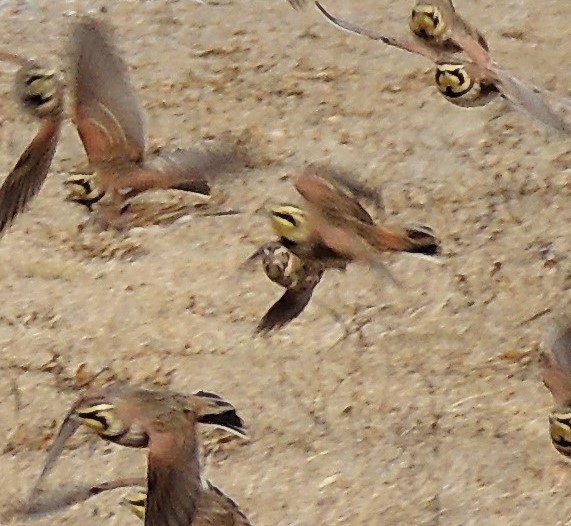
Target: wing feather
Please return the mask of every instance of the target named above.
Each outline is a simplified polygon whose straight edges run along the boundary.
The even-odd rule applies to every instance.
[[[91,163],[138,161],[142,160],[145,152],[145,138],[142,112],[129,77],[127,66],[118,54],[113,44],[108,27],[101,22],[85,17],[75,25],[72,36],[71,65],[71,84],[73,95],[73,118],[89,159]]]

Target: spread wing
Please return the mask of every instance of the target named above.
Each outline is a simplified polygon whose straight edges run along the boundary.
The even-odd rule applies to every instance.
[[[29,502],[33,503],[37,496],[40,486],[44,479],[49,473],[53,467],[56,461],[62,453],[66,443],[82,424],[78,420],[74,418],[74,413],[77,406],[77,402],[68,413],[65,418],[48,452],[42,471],[39,476],[29,495]]]
[[[498,88],[502,94],[512,105],[551,128],[566,136],[571,135],[571,123],[567,122],[553,110],[541,93],[540,89],[528,85],[516,77],[501,69],[494,69],[493,72],[498,81]]]
[[[320,281],[322,273],[318,273],[313,279],[304,282],[303,286],[287,289],[279,299],[271,306],[257,326],[256,332],[266,333],[274,329],[278,329],[284,326],[300,315],[311,299],[314,289]]]
[[[58,142],[61,123],[59,119],[45,121],[32,141],[28,146],[0,188],[0,234],[10,226],[16,217],[37,194],[41,188],[47,176]]]
[[[112,43],[108,28],[101,22],[85,17],[75,25],[72,36],[71,47],[71,88],[73,95],[73,118],[86,152],[91,163],[139,161],[143,159],[145,148],[144,130],[142,113],[129,78],[127,67]]]
[[[138,477],[132,478],[124,478],[98,484],[82,485],[81,486],[73,485],[70,487],[61,487],[55,492],[40,496],[16,513],[16,516],[20,516],[32,518],[37,518],[66,508],[75,504],[81,503],[101,493],[119,488],[138,486],[139,487],[146,487],[146,478]]]
[[[387,36],[381,33],[367,29],[334,16],[327,11],[319,1],[315,3],[320,12],[334,25],[346,31],[364,36],[374,40],[380,41],[390,46],[398,48],[412,53],[421,55],[435,62],[443,59],[442,54],[438,51],[421,42],[413,40],[409,40]]]
[[[349,182],[348,178],[342,179],[341,174],[328,167],[316,167],[310,166],[295,180],[295,188],[309,204],[311,208],[315,207],[324,217],[337,222],[356,221],[371,225],[375,223],[369,214],[352,195],[355,191],[360,189],[356,180]]]
[[[232,174],[246,162],[247,154],[239,144],[222,143],[216,146],[210,146],[180,150],[172,152],[162,152],[148,159],[143,165],[139,165],[130,170],[123,170],[121,176],[122,186],[132,188],[134,194],[147,190],[160,188],[187,191],[200,194],[206,196],[210,196],[210,182],[217,180],[224,176]]]

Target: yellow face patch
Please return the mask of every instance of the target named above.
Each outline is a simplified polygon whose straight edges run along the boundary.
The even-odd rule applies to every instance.
[[[145,515],[146,501],[147,497],[147,493],[143,491],[139,491],[141,492],[136,492],[126,495],[124,499],[124,503],[128,506],[131,512],[141,519],[144,519]]]
[[[82,424],[97,432],[101,437],[114,437],[120,434],[124,431],[124,424],[116,417],[114,405],[109,404],[101,404],[82,408],[78,408],[75,413],[80,420]]]
[[[466,95],[473,87],[473,82],[465,68],[462,64],[442,64],[437,66],[435,74],[435,81],[437,86],[441,93],[448,97],[454,98]]]
[[[440,37],[446,30],[446,25],[444,22],[441,12],[437,7],[427,4],[418,4],[412,11],[409,21],[409,26],[412,32],[417,36],[425,40],[431,40]]]
[[[558,445],[565,447],[571,447],[571,413],[564,413],[554,412],[549,416],[550,430],[550,435],[553,442]]]
[[[279,205],[271,207],[270,212],[270,218],[272,227],[275,233],[280,237],[295,243],[303,242],[307,240],[305,213],[301,209],[292,205]]]

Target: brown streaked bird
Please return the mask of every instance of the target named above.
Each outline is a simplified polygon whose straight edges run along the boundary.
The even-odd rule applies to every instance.
[[[456,10],[452,0],[418,0],[411,13],[409,20],[409,27],[414,36],[430,46],[442,52],[451,53],[465,52],[472,60],[482,63],[490,62],[489,49],[487,41],[481,32],[467,22]]]
[[[34,503],[40,485],[61,453],[66,442],[81,424],[91,428],[104,440],[128,447],[148,448],[147,486],[149,491],[145,526],[188,526],[196,513],[198,497],[201,491],[200,467],[195,427],[197,423],[214,425],[245,437],[242,420],[238,416],[234,407],[216,394],[201,391],[189,396],[169,391],[153,391],[120,384],[115,384],[103,389],[93,389],[74,403],[64,420],[48,454],[43,470],[30,495],[30,506]]]
[[[485,49],[473,39],[474,47],[460,46],[471,58],[465,59],[418,38],[414,40],[388,36],[343,20],[332,15],[319,2],[315,2],[318,9],[334,25],[348,32],[355,33],[403,50],[426,57],[436,65],[435,82],[439,91],[449,102],[464,107],[475,107],[484,105],[499,95],[517,109],[541,122],[546,126],[564,135],[571,135],[571,124],[556,112],[547,101],[547,97],[554,98],[553,94],[524,82],[493,61]],[[562,98],[558,103],[563,109]],[[422,5],[434,5],[431,1]],[[454,42],[459,43],[457,38]]]
[[[17,507],[7,516],[2,518],[6,520],[14,518],[38,518],[88,500],[102,493],[120,488],[133,487],[140,487],[137,491],[130,492],[123,498],[122,503],[128,506],[129,510],[141,519],[145,519],[147,492],[146,488],[147,480],[141,477],[123,478],[94,485],[88,485],[76,486],[71,489],[62,489],[37,499],[33,504],[21,509]],[[251,526],[251,524],[235,502],[209,481],[205,479],[201,484],[199,493],[196,499],[196,511],[194,516],[188,524],[190,526]]]
[[[295,186],[306,202],[306,207],[302,209],[289,205],[273,207],[271,211],[272,225],[282,244],[304,261],[314,261],[326,268],[344,269],[349,262],[354,261],[366,263],[386,276],[390,274],[379,258],[381,253],[391,251],[416,253],[432,256],[440,254],[440,244],[431,229],[427,227],[406,227],[384,224],[375,224],[372,218],[356,199],[353,190],[345,185],[333,167],[324,165],[309,165],[295,181]]]
[[[249,257],[245,264],[261,259],[263,268],[267,277],[273,282],[286,289],[282,295],[267,311],[256,327],[256,332],[266,333],[272,330],[281,328],[300,315],[311,299],[314,289],[320,281],[325,269],[321,263],[308,260],[302,260],[278,241],[274,241],[265,244]]]
[[[38,120],[40,124],[36,134],[0,187],[0,234],[4,232],[37,194],[44,183],[56,150],[63,120],[63,87],[55,72],[43,68],[34,62],[7,52],[0,52],[0,61],[12,62],[20,67],[16,74],[14,89],[15,96],[24,110]]]
[[[236,147],[213,150],[181,150],[168,153],[164,152],[147,157],[142,112],[130,80],[127,66],[118,53],[112,41],[110,30],[103,22],[86,17],[75,24],[71,41],[71,84],[73,121],[76,126],[89,160],[90,166],[94,169],[101,192],[109,194],[112,204],[121,205],[125,199],[151,189],[176,189],[210,196],[209,178],[232,169],[241,159]]]
[[[544,384],[552,394],[556,406],[549,415],[549,421],[550,437],[553,445],[558,452],[567,457],[571,457],[571,318],[561,318],[555,321],[545,340],[545,345],[550,351],[544,351],[540,356],[540,362]]]
[[[196,514],[189,526],[252,526],[247,517],[242,513],[237,504],[209,481],[205,480],[202,485],[202,491],[199,496],[197,503],[197,509]],[[124,502],[137,517],[144,520],[146,515],[146,511],[147,491],[143,490],[127,494],[124,499]]]

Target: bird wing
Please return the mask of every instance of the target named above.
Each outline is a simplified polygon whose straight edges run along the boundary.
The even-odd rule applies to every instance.
[[[52,469],[55,463],[63,451],[66,443],[82,424],[74,418],[74,414],[79,402],[77,402],[66,415],[49,449],[41,472],[37,480],[29,494],[29,502],[33,503],[38,494],[42,482]]]
[[[143,164],[121,171],[121,186],[131,188],[135,193],[158,188],[187,191],[206,196],[210,196],[210,182],[226,174],[231,174],[244,162],[245,154],[239,145],[222,144],[222,146],[184,149],[168,152],[161,152],[151,157]]]
[[[147,479],[140,477],[133,477],[131,478],[123,478],[97,484],[72,485],[69,487],[59,487],[57,491],[44,496],[43,494],[18,512],[16,515],[28,518],[38,518],[50,513],[55,512],[76,504],[84,502],[91,498],[104,492],[120,488],[137,486],[138,487],[146,487]]]
[[[367,29],[334,16],[327,11],[319,1],[315,3],[320,12],[334,25],[346,31],[364,36],[374,40],[381,41],[387,45],[407,51],[414,54],[418,54],[427,58],[435,62],[443,59],[442,53],[434,49],[419,41],[403,39],[394,37],[387,36],[381,33]]]
[[[551,128],[566,136],[571,135],[571,124],[557,114],[547,102],[540,89],[527,85],[527,84],[503,69],[496,68],[491,71],[497,79],[498,87],[503,97],[518,109],[526,113]]]
[[[340,215],[352,218],[363,223],[373,225],[374,221],[368,212],[362,206],[357,199],[362,198],[372,202],[384,214],[384,207],[381,191],[370,187],[358,179],[355,175],[341,170],[330,165],[310,164],[296,180],[295,186],[299,193],[312,205],[319,207],[325,215],[334,217]]]
[[[312,279],[304,280],[303,285],[293,288],[288,288],[278,300],[271,306],[257,326],[256,332],[262,333],[266,333],[274,329],[278,329],[284,326],[300,315],[310,300],[314,290],[321,278],[323,272],[318,272]]]
[[[18,160],[16,164],[0,188],[0,234],[10,226],[17,216],[37,194],[41,188],[47,176],[58,143],[61,120],[50,120],[44,121],[36,135]]]
[[[142,113],[129,77],[127,67],[112,43],[108,27],[101,22],[85,17],[76,24],[73,31],[71,43],[71,88],[73,95],[73,119],[89,159],[90,163],[139,161],[143,159],[145,148],[145,139]]]
[[[247,518],[241,511],[238,505],[215,486],[206,480],[204,489],[199,500],[195,518],[192,524],[194,526],[251,526],[250,522]]]

